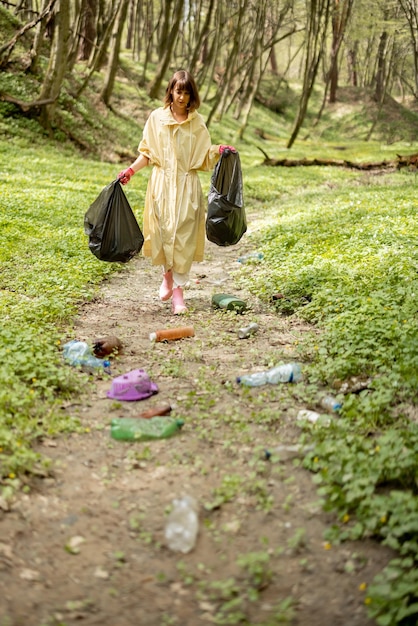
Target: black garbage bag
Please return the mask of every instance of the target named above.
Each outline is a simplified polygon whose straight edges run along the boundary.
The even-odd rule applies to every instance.
[[[126,196],[119,181],[115,180],[104,188],[96,199],[90,206],[84,217],[84,230],[89,239],[89,247],[92,253],[100,260],[104,261],[125,263],[132,259],[142,248],[144,241],[144,237]]]
[[[220,246],[228,246],[235,245],[243,236],[247,229],[246,217],[243,198],[243,187],[241,166],[238,152],[233,152],[225,150],[216,165],[211,178],[211,184],[208,196],[208,208],[206,220],[206,235],[208,240]]]

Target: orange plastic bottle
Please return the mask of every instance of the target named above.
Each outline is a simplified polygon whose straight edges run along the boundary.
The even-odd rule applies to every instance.
[[[149,334],[150,340],[155,342],[162,341],[167,341],[174,340],[182,338],[195,336],[194,330],[193,326],[189,326],[185,327],[180,327],[168,329],[161,329]]]

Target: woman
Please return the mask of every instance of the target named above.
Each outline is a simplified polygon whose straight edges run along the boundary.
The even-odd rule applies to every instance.
[[[203,261],[205,237],[205,204],[197,171],[212,169],[225,149],[234,151],[234,147],[223,145],[219,146],[211,145],[210,135],[202,117],[197,111],[201,102],[194,79],[186,70],[179,70],[171,78],[166,89],[164,105],[151,113],[144,127],[143,136],[138,148],[139,156],[128,169],[121,171],[118,177],[122,184],[127,184],[133,175],[148,164],[153,166],[146,194],[143,229],[144,238],[143,255],[151,257],[153,265],[163,265],[163,279],[159,294],[162,301],[172,300],[172,310],[175,315],[187,312],[183,296],[183,287],[188,282],[192,261]]]

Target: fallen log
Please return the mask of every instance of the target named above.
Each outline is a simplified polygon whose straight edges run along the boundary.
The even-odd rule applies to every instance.
[[[275,159],[270,158],[262,148],[258,147],[265,157],[263,165],[276,167],[280,166],[285,167],[325,166],[338,167],[342,167],[366,171],[387,169],[400,169],[403,167],[407,167],[411,169],[418,169],[418,154],[408,155],[407,156],[397,155],[397,159],[389,161],[369,162],[361,163],[344,159],[329,159],[317,158],[307,159],[309,158],[293,159],[289,158]]]

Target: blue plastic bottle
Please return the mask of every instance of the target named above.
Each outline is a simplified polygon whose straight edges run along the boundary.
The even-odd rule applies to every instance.
[[[110,366],[110,361],[101,359],[94,356],[89,345],[85,342],[76,340],[72,340],[63,345],[63,355],[65,360],[69,365],[80,366],[90,369],[107,371]]]

